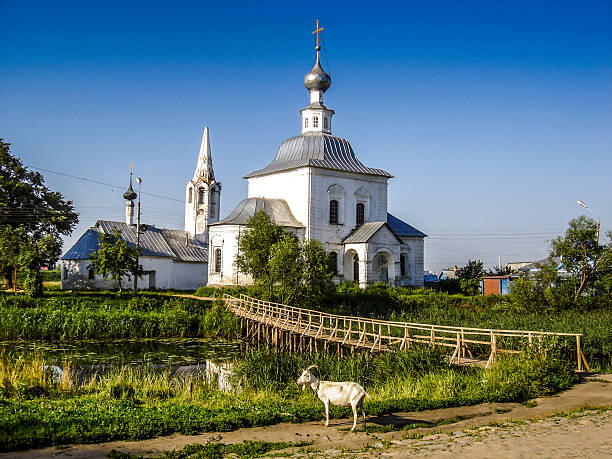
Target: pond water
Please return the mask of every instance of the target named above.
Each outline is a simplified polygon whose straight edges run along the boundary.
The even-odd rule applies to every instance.
[[[214,339],[188,338],[184,339],[149,339],[94,341],[76,341],[52,343],[48,342],[22,341],[0,342],[0,351],[14,356],[25,355],[30,356],[36,353],[49,365],[61,365],[67,361],[73,366],[108,365],[112,366],[135,365],[144,365],[179,366],[203,364],[208,360],[228,360],[240,355],[242,343],[238,342],[230,342]]]

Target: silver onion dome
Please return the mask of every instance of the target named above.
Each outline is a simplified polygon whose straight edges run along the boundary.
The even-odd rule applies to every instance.
[[[317,47],[316,52],[316,61],[313,67],[308,74],[304,77],[304,85],[309,91],[314,90],[319,90],[325,92],[331,85],[331,79],[330,75],[325,72],[322,68],[320,64],[319,53],[320,47]]]

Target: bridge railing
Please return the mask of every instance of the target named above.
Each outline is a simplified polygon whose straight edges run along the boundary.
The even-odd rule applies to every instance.
[[[394,348],[405,349],[413,343],[425,343],[452,348],[451,362],[461,363],[473,358],[472,350],[489,348],[489,357],[485,367],[490,367],[498,353],[520,353],[519,348],[526,343],[533,344],[540,344],[544,338],[556,336],[575,339],[577,370],[590,369],[582,350],[582,334],[535,331],[487,329],[380,320],[360,317],[331,314],[262,300],[243,295],[238,298],[225,294],[223,298],[226,305],[240,317],[296,334],[307,337],[374,351],[388,350]]]

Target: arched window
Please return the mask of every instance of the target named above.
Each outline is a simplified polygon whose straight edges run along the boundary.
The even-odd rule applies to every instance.
[[[221,271],[221,250],[220,248],[216,248],[214,252],[214,272],[216,273],[220,273]]]
[[[95,273],[93,269],[91,267],[88,271],[88,279],[90,280],[94,280],[95,278]]]
[[[325,129],[329,129],[329,119],[328,117],[324,117],[324,127]]]
[[[339,221],[338,216],[338,201],[334,199],[330,200],[329,215],[329,223],[332,224],[338,224]]]
[[[332,252],[329,252],[329,258],[330,264],[332,268],[333,273],[335,276],[338,272],[338,253],[334,251],[330,251]]]
[[[193,197],[193,189],[191,188],[189,188],[188,195],[188,203],[192,203]]]
[[[356,206],[356,224],[359,225],[363,224],[365,220],[365,207],[363,203],[357,203]]]
[[[355,282],[359,282],[359,259],[358,255],[355,255],[353,259],[353,279]]]
[[[198,203],[200,204],[204,203],[205,199],[205,190],[204,188],[200,188],[199,190],[199,194]]]
[[[318,126],[319,119],[317,115],[313,116],[313,128],[317,128]]]
[[[304,118],[304,128],[308,128],[308,118],[306,118],[308,117]]]

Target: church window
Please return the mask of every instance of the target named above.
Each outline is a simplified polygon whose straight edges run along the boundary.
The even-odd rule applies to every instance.
[[[198,201],[200,204],[204,202],[205,200],[205,190],[204,188],[200,188],[199,191],[199,196]]]
[[[403,253],[401,254],[400,255],[400,274],[401,276],[405,276],[407,275],[406,264],[406,259],[407,255]]]
[[[329,258],[333,273],[335,276],[338,272],[338,253],[334,251],[330,251],[332,252],[329,252]]]
[[[355,282],[359,282],[359,259],[358,255],[355,255],[353,259],[353,279]]]
[[[221,271],[221,250],[220,248],[216,248],[214,252],[214,272],[216,273],[220,273]]]
[[[304,128],[308,128],[308,119],[306,116],[304,119]]]
[[[359,225],[363,224],[365,220],[365,207],[363,203],[357,203],[356,206],[356,224]]]
[[[314,115],[316,116],[313,116],[313,128],[317,128],[318,126],[319,120],[318,116]]]
[[[88,271],[88,278],[89,280],[93,280],[95,279],[95,275],[94,270],[90,268]]]
[[[324,117],[323,122],[324,120],[324,127],[325,129],[329,129],[329,119],[328,117]]]
[[[65,265],[63,268],[63,279],[67,279],[68,277],[68,269]]]
[[[338,216],[338,201],[334,199],[330,200],[329,217],[329,223],[332,224],[338,224],[339,221]]]
[[[193,197],[193,189],[191,188],[189,188],[188,195],[188,203],[192,203]]]

